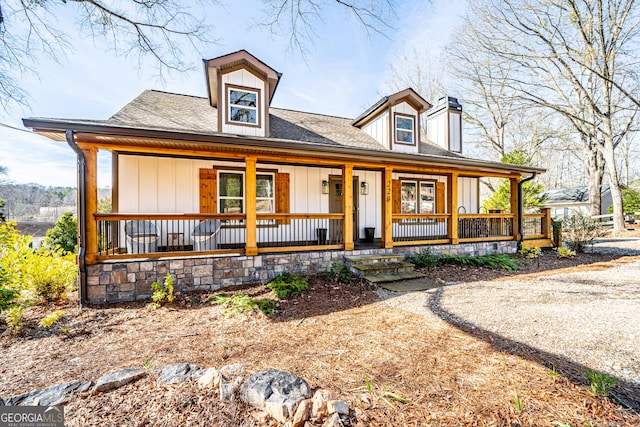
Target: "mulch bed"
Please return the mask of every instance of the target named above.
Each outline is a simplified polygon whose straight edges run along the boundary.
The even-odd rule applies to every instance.
[[[292,372],[306,379],[313,388],[327,388],[365,414],[366,420],[352,417],[349,424],[376,426],[453,425],[498,426],[570,424],[577,425],[640,425],[640,416],[605,398],[592,395],[587,387],[556,375],[537,363],[496,348],[440,320],[427,318],[393,308],[378,300],[370,285],[358,280],[345,284],[328,281],[321,275],[311,277],[309,291],[298,297],[279,301],[275,315],[267,317],[258,312],[236,317],[225,315],[223,307],[204,303],[208,294],[179,295],[175,302],[156,310],[147,309],[144,302],[77,309],[71,301],[55,307],[38,307],[26,316],[26,325],[18,336],[0,332],[0,396],[5,397],[67,381],[94,380],[105,373],[128,367],[160,366],[187,361],[204,367],[219,367],[232,363],[242,363],[249,373],[272,368]],[[276,425],[255,420],[251,410],[238,403],[221,403],[212,391],[198,389],[194,382],[160,387],[152,376],[111,392],[74,398],[65,408],[66,425],[73,426],[201,426]],[[566,269],[607,268],[629,259],[584,254],[572,259],[555,259],[545,253],[538,266],[535,260],[514,273],[447,265],[429,272],[443,282],[496,279],[515,274],[549,274]],[[59,308],[67,313],[61,322],[50,329],[35,326],[39,316]],[[241,289],[254,297],[271,297],[263,285]],[[383,397],[387,390],[406,398],[407,403]],[[520,410],[515,403],[516,392],[521,402]],[[365,386],[367,379],[372,386],[369,392]]]

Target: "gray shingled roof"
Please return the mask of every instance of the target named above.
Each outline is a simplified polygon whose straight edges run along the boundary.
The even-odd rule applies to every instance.
[[[560,204],[583,203],[589,203],[589,194],[588,187],[584,186],[579,187],[569,188],[563,189],[549,190],[544,193],[547,196],[545,204]],[[602,193],[604,194],[610,190],[609,184],[602,185]]]
[[[207,98],[169,93],[151,90],[146,90],[105,122],[105,124],[139,128],[217,134],[217,109],[210,106]],[[380,151],[390,151],[366,133],[351,124],[352,119],[324,115],[270,107],[270,138],[289,140]],[[440,156],[453,157],[463,157],[431,144],[422,143],[419,153]]]

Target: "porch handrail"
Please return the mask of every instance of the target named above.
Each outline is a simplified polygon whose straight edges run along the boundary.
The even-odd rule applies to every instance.
[[[96,213],[94,216],[95,220],[101,221],[118,220],[204,220],[208,219],[231,220],[244,220],[247,216],[244,214],[219,214],[197,213],[113,213],[106,214],[102,213]]]
[[[513,213],[484,213],[480,214],[458,214],[458,218],[515,218],[517,214]]]
[[[442,219],[451,218],[452,215],[449,213],[440,213],[436,214],[393,214],[393,220],[400,219]]]
[[[277,220],[300,219],[342,219],[346,216],[341,213],[319,214],[308,213],[302,214],[280,213],[271,213],[267,214],[257,214],[257,220]]]

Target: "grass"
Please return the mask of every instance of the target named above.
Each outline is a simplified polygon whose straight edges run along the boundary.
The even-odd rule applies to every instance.
[[[216,293],[206,300],[212,304],[225,306],[225,314],[235,316],[248,313],[254,311],[259,311],[268,316],[272,314],[275,308],[275,301],[268,299],[256,299],[244,293],[238,293],[233,295],[229,295],[224,293]]]
[[[509,271],[514,271],[518,269],[517,261],[513,258],[506,254],[495,254],[491,255],[487,255],[475,257],[463,256],[441,255],[438,260],[442,264],[454,264],[463,266],[480,267],[485,267],[491,269],[501,269]]]
[[[611,389],[615,387],[619,381],[618,379],[612,377],[605,373],[589,369],[583,370],[583,375],[590,384],[591,392],[595,395],[599,395],[605,397],[611,397]]]

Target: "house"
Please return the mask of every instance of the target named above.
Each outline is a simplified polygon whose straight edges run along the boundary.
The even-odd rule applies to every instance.
[[[560,219],[569,217],[573,213],[579,211],[586,214],[591,214],[590,207],[588,186],[550,190],[543,193],[546,197],[545,208],[551,209],[551,214],[552,218]],[[609,210],[613,203],[609,184],[606,184],[601,187],[601,206],[600,215],[606,215],[610,213]]]
[[[271,105],[282,75],[246,51],[242,50],[203,62],[208,96],[198,97],[146,90],[106,121],[26,118],[23,125],[56,141],[66,141],[78,155],[81,301],[94,303],[141,299],[151,295],[150,284],[171,272],[177,290],[212,289],[239,284],[265,282],[284,271],[299,273],[322,271],[349,255],[416,253],[429,246],[436,252],[471,254],[514,252],[520,238],[549,239],[546,213],[523,216],[519,199],[520,184],[544,170],[471,159],[463,157],[462,108],[455,98],[443,97],[434,107],[411,88],[386,96],[354,119],[276,108]],[[511,180],[511,211],[479,214],[479,178],[497,177]],[[99,149],[113,153],[113,214],[97,214],[96,155]],[[419,129],[420,115],[427,115],[428,131],[424,136]]]

